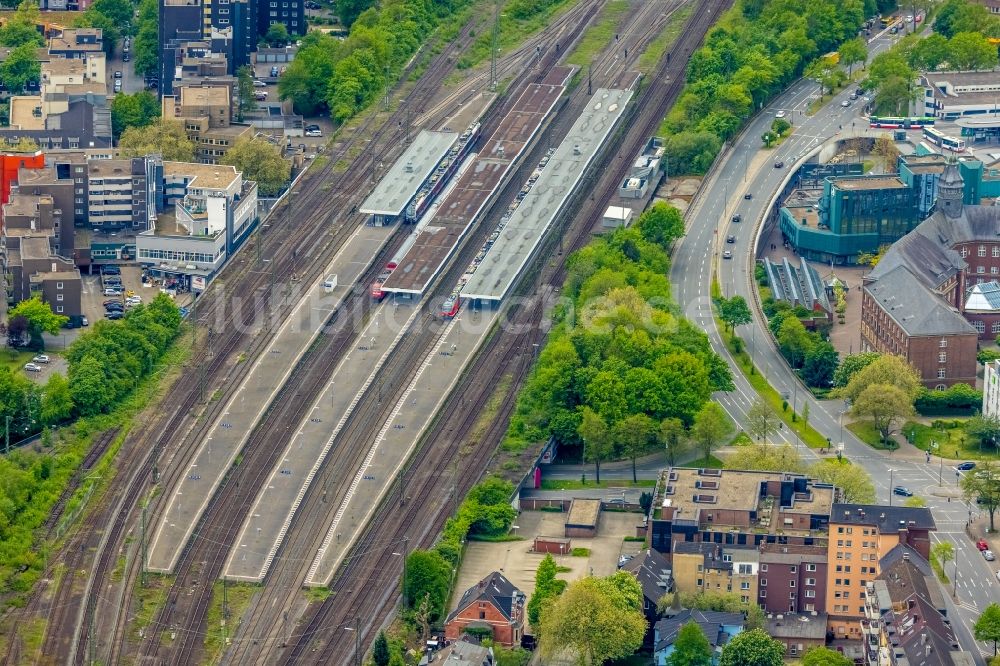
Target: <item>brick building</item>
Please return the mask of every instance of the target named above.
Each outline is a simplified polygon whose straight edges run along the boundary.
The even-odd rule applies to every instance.
[[[445,624],[445,635],[448,640],[457,641],[467,628],[487,628],[493,631],[493,640],[507,647],[519,646],[524,632],[525,614],[525,595],[499,572],[494,572],[465,591],[455,610],[447,617]]]
[[[929,508],[848,504],[835,504],[831,512],[826,591],[826,611],[829,618],[828,625],[835,638],[861,639],[861,619],[865,617],[865,598],[867,587],[881,572],[880,559],[897,545],[903,545],[928,559],[930,551],[930,532],[937,530]]]
[[[675,578],[675,590],[681,593],[700,593],[705,592],[738,594],[744,603],[754,603],[758,596],[759,551],[751,546],[724,546],[712,543],[684,542],[676,542],[672,556],[673,574]]]
[[[768,613],[801,613],[806,614],[825,611],[828,552],[826,545],[785,545],[764,543],[760,547],[757,603]]]

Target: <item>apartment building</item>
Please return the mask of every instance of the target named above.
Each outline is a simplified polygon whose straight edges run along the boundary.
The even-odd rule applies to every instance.
[[[973,655],[961,649],[947,611],[947,605],[929,564],[921,555],[905,546],[897,545],[882,558],[880,575],[867,585],[864,608],[866,613],[861,621],[866,666],[909,666],[913,664],[924,666],[970,666],[975,663]]]
[[[48,195],[27,195],[14,193],[8,202],[2,206],[4,223],[2,233],[3,267],[10,289],[8,293],[8,307],[36,296],[50,304],[55,313],[67,316],[78,316],[82,314],[81,295],[82,291],[80,274],[72,259],[58,254],[59,240],[62,229],[62,211],[56,208],[52,197]]]
[[[757,603],[767,612],[778,614],[795,613],[808,614],[824,612],[826,607],[826,593],[828,550],[826,545],[783,545],[775,543],[762,543],[760,547]]]
[[[881,574],[880,559],[898,544],[911,549],[926,560],[930,555],[930,533],[937,529],[929,508],[849,504],[834,504],[830,515],[826,593],[826,611],[829,617],[829,628],[836,638],[861,639],[861,620],[865,615],[865,601],[868,584]]]
[[[217,164],[233,145],[241,138],[253,138],[253,129],[248,125],[232,125],[232,88],[227,85],[186,85],[174,89],[177,94],[164,96],[161,103],[163,117],[183,122],[187,137],[196,145],[196,161],[207,164]]]
[[[718,544],[698,542],[677,542],[672,553],[672,570],[676,592],[685,593],[717,592],[738,594],[744,603],[754,603],[758,595],[759,552],[751,546],[723,546]]]
[[[103,51],[103,31],[99,28],[64,29],[60,34],[49,39],[48,52],[50,56],[81,59]]]
[[[148,266],[151,273],[182,289],[203,290],[233,252],[246,238],[258,219],[257,184],[246,180],[232,166],[171,162],[163,162],[163,212],[158,217],[154,227],[138,235],[136,239],[138,261]]]
[[[827,545],[827,525],[836,492],[831,485],[816,482],[800,474],[672,467],[663,472],[658,481],[648,523],[651,546],[662,553],[675,552],[675,544],[682,542],[699,542],[757,548],[763,543],[776,543],[782,545]]]

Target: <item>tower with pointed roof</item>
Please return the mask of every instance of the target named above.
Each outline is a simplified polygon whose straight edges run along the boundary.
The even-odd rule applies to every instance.
[[[937,182],[937,198],[936,205],[938,209],[942,211],[947,218],[954,219],[961,217],[963,211],[964,181],[961,175],[956,161],[951,159]]]

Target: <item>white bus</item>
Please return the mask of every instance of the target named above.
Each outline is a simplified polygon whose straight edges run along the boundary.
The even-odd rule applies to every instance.
[[[939,147],[955,152],[964,152],[966,147],[965,140],[948,136],[934,127],[923,127],[923,138]]]

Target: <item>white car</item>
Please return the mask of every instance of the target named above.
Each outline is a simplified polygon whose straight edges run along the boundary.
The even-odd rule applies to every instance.
[[[48,356],[44,354],[40,354],[33,357],[32,360],[33,363],[45,364],[49,363],[50,360]]]
[[[42,367],[35,363],[30,362],[24,365],[24,370],[31,372],[42,372]]]
[[[125,299],[125,305],[138,305],[143,302],[141,296],[135,295],[136,296],[131,296]]]
[[[912,16],[914,15],[907,15],[905,20],[906,20],[907,23],[913,22],[914,17]]]
[[[322,132],[323,131],[314,129],[312,130],[308,130],[305,132],[305,136],[308,137],[323,137]]]
[[[845,108],[850,106],[850,100],[843,100],[840,104],[842,107],[846,107]]]
[[[775,119],[776,118],[780,119],[785,117],[787,113],[783,110],[779,110],[775,115]]]
[[[253,86],[258,88],[262,88],[267,86],[267,84],[260,80],[255,80],[257,79],[253,80]]]
[[[109,287],[104,289],[103,294],[105,296],[119,296],[123,293],[122,289],[118,288],[113,288]]]

